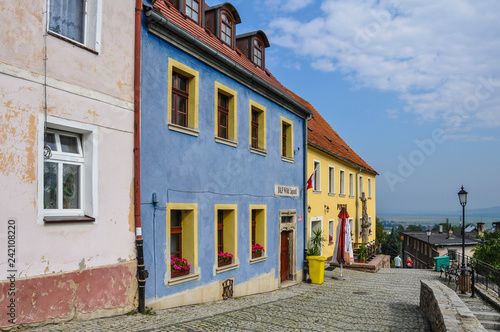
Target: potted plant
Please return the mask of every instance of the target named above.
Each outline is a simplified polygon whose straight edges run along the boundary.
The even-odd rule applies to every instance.
[[[329,244],[333,244],[333,236],[331,235],[329,235]]]
[[[218,266],[220,267],[232,264],[233,257],[232,253],[219,251],[218,256]]]
[[[321,250],[326,240],[323,236],[323,231],[319,229],[317,230],[313,230],[312,235],[310,239],[310,244],[309,248],[307,252],[307,259],[309,263],[309,275],[312,283],[317,284],[322,284],[324,280],[324,272],[326,257],[321,256]]]
[[[367,248],[365,244],[361,244],[359,247],[358,258],[358,263],[366,263],[367,252]]]
[[[173,278],[189,274],[191,265],[189,264],[187,259],[182,258],[172,257],[171,260],[170,264],[171,268],[171,278]]]
[[[264,248],[260,244],[256,243],[255,245],[252,245],[252,259],[256,258],[261,257],[263,252],[265,251]]]

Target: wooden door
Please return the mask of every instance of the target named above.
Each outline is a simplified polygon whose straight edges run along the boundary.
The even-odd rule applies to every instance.
[[[289,246],[290,236],[291,232],[282,232],[281,235],[281,254],[280,261],[281,265],[280,276],[280,281],[282,282],[288,280],[289,280],[290,268],[290,255]]]

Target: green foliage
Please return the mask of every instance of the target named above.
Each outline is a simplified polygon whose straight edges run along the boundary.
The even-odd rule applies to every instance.
[[[385,244],[387,241],[387,235],[384,229],[384,225],[377,216],[376,221],[376,237],[375,242],[377,246],[380,244]]]
[[[359,246],[358,259],[365,260],[366,260],[367,254],[367,249],[365,244],[362,244]]]
[[[496,231],[494,232],[486,232],[483,237],[481,237],[482,242],[476,245],[476,247],[472,249],[473,253],[473,257],[477,259],[487,263],[500,269],[500,231]]]
[[[406,231],[423,231],[424,229],[419,225],[408,225],[406,229]]]
[[[390,255],[392,259],[400,253],[400,241],[401,243],[399,232],[393,229],[392,227],[391,233],[388,237],[388,239],[386,243],[382,246],[382,250],[384,254]]]
[[[326,242],[326,238],[323,237],[323,231],[320,229],[316,229],[318,230],[313,230],[312,235],[310,239],[310,243],[309,248],[307,254],[309,256],[320,256],[321,254],[321,249],[324,245],[324,242]]]

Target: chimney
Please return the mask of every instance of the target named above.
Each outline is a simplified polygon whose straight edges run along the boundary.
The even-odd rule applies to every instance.
[[[439,225],[439,234],[443,233],[443,225]]]
[[[448,239],[454,239],[453,232],[452,228],[450,228],[448,232]]]
[[[498,222],[496,222],[492,223],[494,231],[500,231],[500,221]]]
[[[484,237],[485,223],[477,223],[477,230],[478,236],[482,237],[483,235]]]

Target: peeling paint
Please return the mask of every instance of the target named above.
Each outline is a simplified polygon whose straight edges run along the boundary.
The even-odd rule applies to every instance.
[[[85,258],[82,258],[82,260],[79,264],[79,270],[84,270],[86,267],[85,262]]]
[[[122,259],[121,257],[116,260],[121,263],[125,263],[126,261],[126,259]]]

